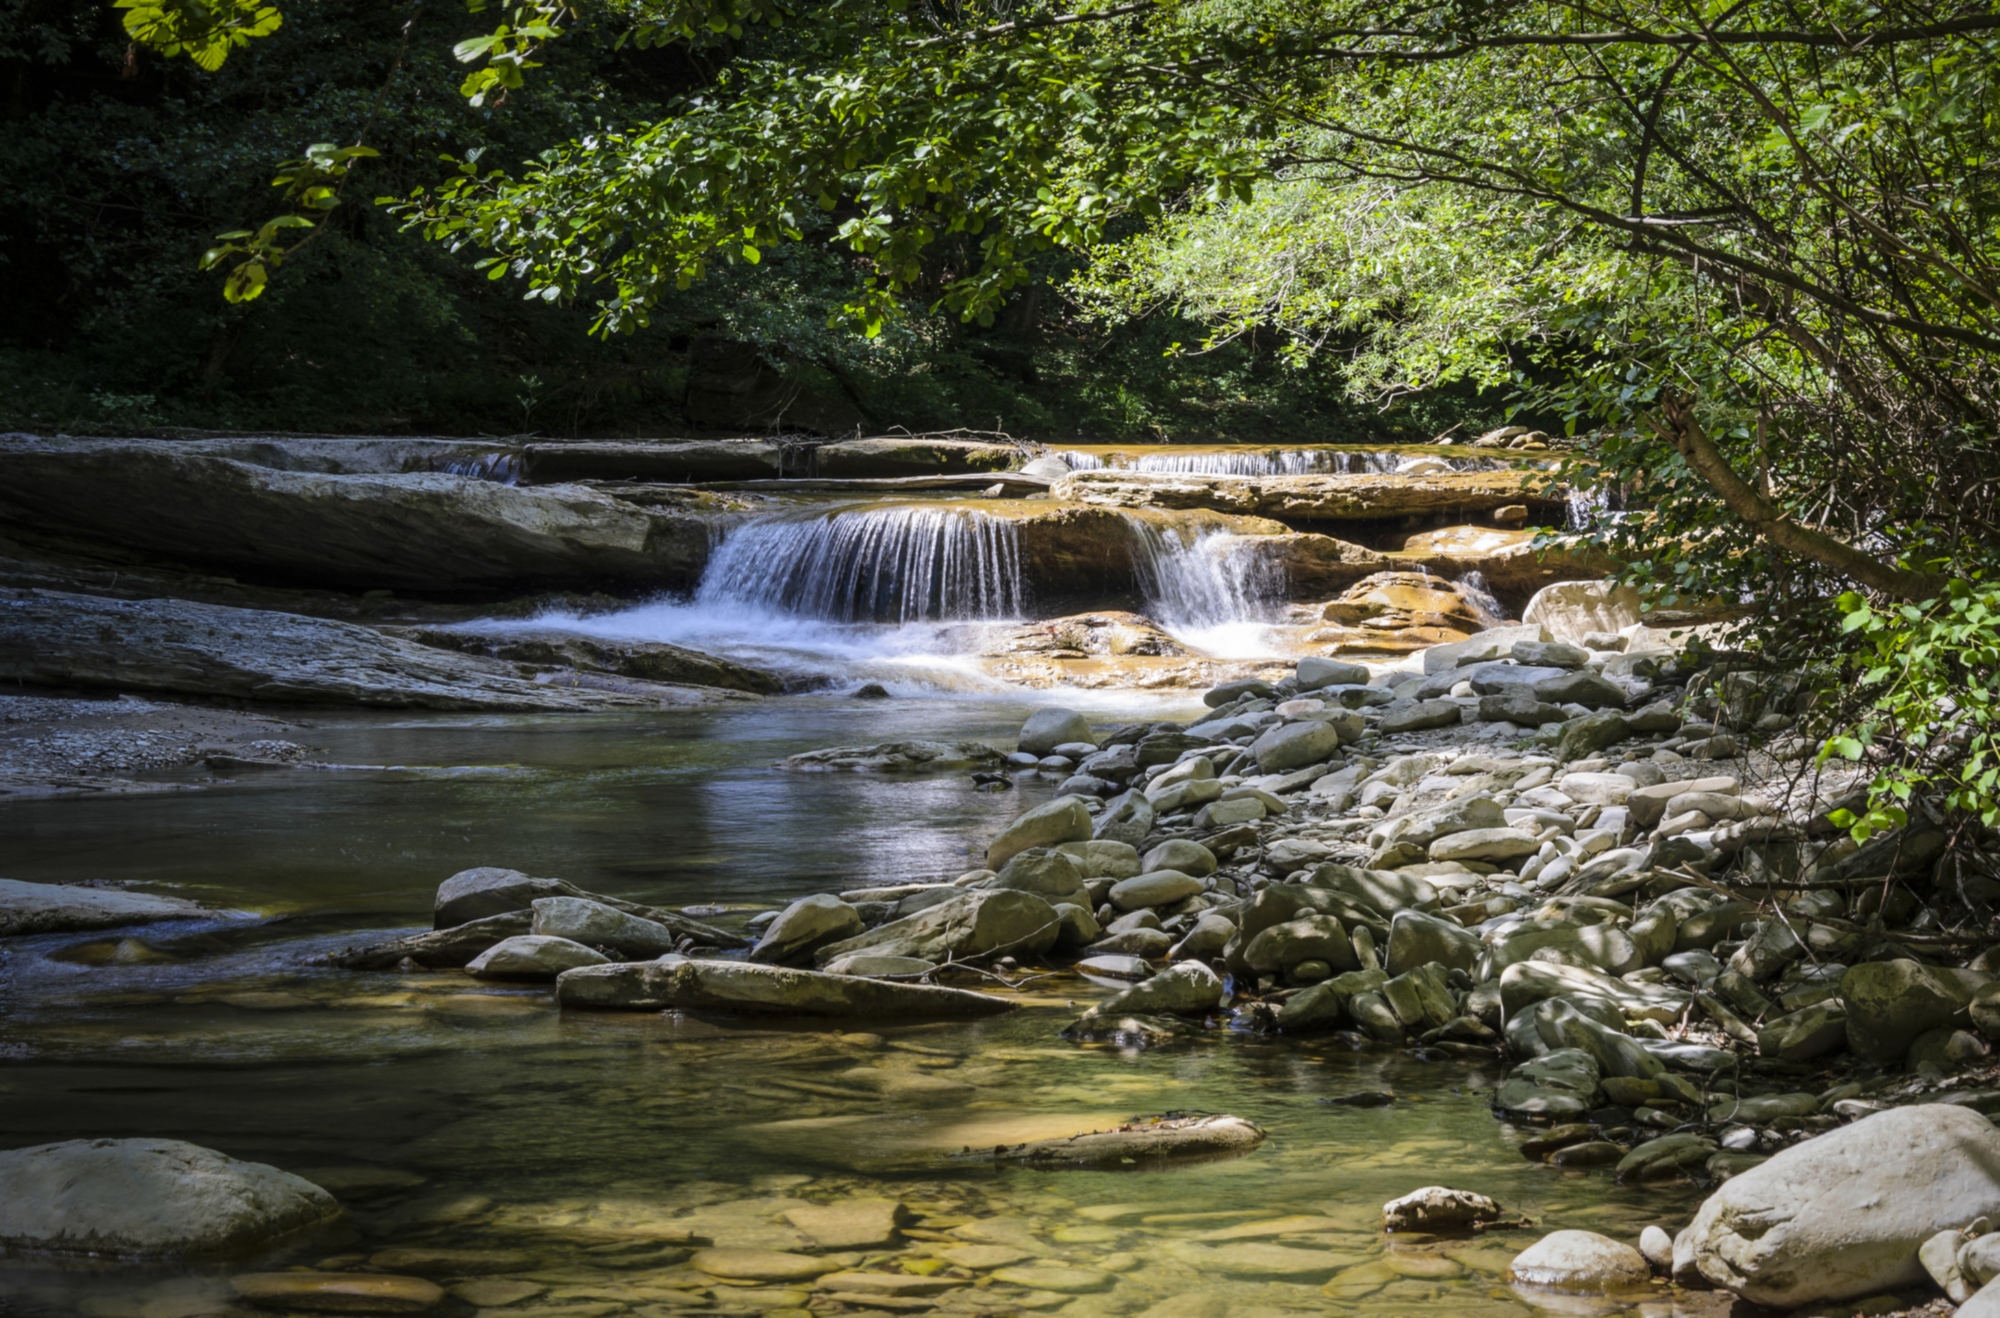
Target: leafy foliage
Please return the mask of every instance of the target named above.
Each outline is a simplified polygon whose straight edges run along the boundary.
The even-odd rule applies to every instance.
[[[124,11],[123,26],[133,40],[168,56],[185,55],[203,69],[212,72],[221,67],[230,50],[277,31],[284,21],[280,11],[257,0],[115,0],[114,7]]]

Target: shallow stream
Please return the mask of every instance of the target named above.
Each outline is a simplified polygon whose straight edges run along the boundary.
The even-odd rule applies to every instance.
[[[314,967],[309,958],[372,932],[427,925],[436,883],[469,865],[506,865],[654,904],[764,905],[873,882],[952,876],[974,865],[967,849],[1050,791],[1046,782],[981,794],[959,775],[909,780],[774,771],[771,761],[800,749],[904,737],[1012,739],[1023,704],[963,697],[881,703],[799,696],[713,711],[597,718],[325,717],[299,735],[330,761],[365,768],[269,772],[194,791],[0,805],[0,873],[36,882],[129,881],[253,913],[205,926],[19,940],[0,959],[0,1146],[101,1135],[177,1137],[315,1177],[353,1208],[348,1233],[299,1244],[258,1266],[322,1262],[432,1275],[462,1289],[439,1313],[554,1313],[574,1318],[713,1313],[1047,1313],[1195,1318],[1292,1313],[1508,1315],[1674,1311],[1670,1301],[1559,1299],[1515,1292],[1498,1272],[1542,1228],[1584,1226],[1631,1240],[1645,1223],[1685,1221],[1692,1191],[1617,1187],[1607,1174],[1530,1165],[1485,1102],[1499,1065],[1321,1039],[1228,1037],[1141,1053],[1067,1044],[1056,1033],[1101,987],[1070,977],[1038,980],[1025,1010],[984,1022],[857,1031],[715,1024],[644,1015],[558,1013],[545,990],[496,988],[455,973],[357,973]],[[901,1242],[840,1255],[851,1268],[900,1261],[917,1292],[835,1302],[808,1283],[721,1282],[686,1265],[687,1241],[762,1250],[800,1247],[787,1211],[885,1196],[908,1209]],[[1003,1170],[961,1153],[1172,1109],[1231,1112],[1261,1124],[1270,1139],[1248,1157],[1145,1173]],[[227,1312],[229,1267],[109,1269],[0,1262],[0,1314],[180,1318]],[[1534,1221],[1538,1231],[1386,1242],[1377,1229],[1384,1200],[1439,1182],[1484,1192]],[[1393,1090],[1393,1105],[1363,1108],[1325,1102],[1361,1090]],[[1085,710],[1110,721],[1138,716],[1130,705]]]

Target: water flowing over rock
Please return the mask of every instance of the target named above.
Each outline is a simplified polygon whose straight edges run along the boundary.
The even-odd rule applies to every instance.
[[[1051,492],[1058,499],[1111,506],[1198,509],[1292,521],[1373,520],[1420,514],[1489,512],[1504,505],[1523,504],[1560,507],[1560,497],[1538,492],[1549,479],[1545,473],[1523,470],[1407,476],[1355,475],[1244,477],[1103,471],[1078,473],[1056,483]]]
[[[202,1258],[244,1253],[284,1236],[331,1221],[341,1213],[335,1198],[316,1185],[267,1165],[240,1161],[184,1141],[156,1139],[99,1139],[50,1144],[0,1153],[0,1250],[135,1259]]]

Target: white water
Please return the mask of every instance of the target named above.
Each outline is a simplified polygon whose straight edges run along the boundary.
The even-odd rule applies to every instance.
[[[1282,567],[1260,554],[1255,540],[1221,531],[1190,532],[1175,528],[1159,528],[1131,517],[1134,564],[1143,601],[1141,610],[1177,639],[1210,657],[1235,659],[1274,657],[1280,653],[1273,633],[1286,587]]]
[[[1489,459],[1446,457],[1409,459],[1392,452],[1312,448],[1173,453],[1146,452],[1135,455],[1115,452],[1107,455],[1076,450],[1059,450],[1052,453],[1075,470],[1115,469],[1149,472],[1238,476],[1393,473],[1408,467],[1413,462],[1435,462],[1452,471],[1497,470],[1506,464]]]
[[[1484,576],[1480,571],[1473,569],[1465,572],[1456,583],[1459,595],[1470,605],[1484,627],[1493,627],[1503,625],[1508,621],[1505,608],[1492,593]]]

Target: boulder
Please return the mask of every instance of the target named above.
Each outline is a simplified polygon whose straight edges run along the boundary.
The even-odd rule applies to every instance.
[[[1650,1266],[1637,1249],[1599,1234],[1582,1230],[1564,1230],[1551,1233],[1515,1257],[1507,1272],[1510,1279],[1519,1284],[1568,1292],[1600,1293],[1647,1285],[1652,1275]]]
[[[1422,965],[1436,963],[1451,969],[1471,970],[1477,961],[1482,945],[1477,935],[1450,920],[1414,909],[1397,911],[1391,920],[1384,967],[1389,975],[1398,975]]]
[[[1438,838],[1430,844],[1428,854],[1432,861],[1472,861],[1499,863],[1534,854],[1541,845],[1537,837],[1518,828],[1502,827],[1467,830]]]
[[[807,1205],[787,1210],[784,1215],[787,1222],[807,1237],[817,1249],[838,1251],[878,1248],[896,1243],[899,1227],[907,1212],[903,1204],[895,1200],[877,1197],[861,1197],[841,1200],[829,1205]]]
[[[183,899],[111,889],[81,887],[0,879],[0,937],[98,930],[165,921],[213,918],[218,913]]]
[[[1219,708],[1246,696],[1256,699],[1275,700],[1279,695],[1277,689],[1267,682],[1258,678],[1245,678],[1223,683],[1207,691],[1203,697],[1204,705],[1212,709]]]
[[[1513,646],[1509,656],[1522,665],[1577,669],[1583,669],[1590,661],[1590,651],[1580,646],[1561,642],[1519,641]]]
[[[1431,1233],[1468,1229],[1482,1224],[1500,1221],[1504,1215],[1499,1205],[1487,1196],[1468,1191],[1439,1186],[1429,1186],[1409,1193],[1386,1203],[1383,1208],[1383,1226],[1386,1231],[1417,1231]]]
[[[1419,848],[1427,848],[1440,837],[1477,829],[1500,829],[1508,827],[1504,810],[1489,796],[1473,795],[1416,811],[1376,826],[1370,833],[1370,841],[1385,848],[1403,842]]]
[[[529,909],[537,898],[581,895],[573,886],[560,879],[531,877],[519,871],[498,867],[476,867],[455,873],[440,884],[434,899],[434,928],[440,930],[506,912]]]
[[[1265,1140],[1265,1131],[1248,1121],[1231,1115],[1195,1116],[1167,1116],[1136,1119],[1116,1129],[994,1148],[993,1161],[1049,1168],[1116,1167],[1187,1160],[1204,1160],[1238,1156],[1252,1151]]]
[[[1501,1110],[1529,1117],[1559,1120],[1579,1117],[1595,1109],[1600,1089],[1600,1073],[1592,1055],[1576,1048],[1558,1049],[1513,1068],[1495,1094],[1494,1105]]]
[[[1259,736],[1249,749],[1261,771],[1267,773],[1285,772],[1325,761],[1337,753],[1342,743],[1358,740],[1365,726],[1360,714],[1344,710],[1340,715],[1322,721],[1314,720],[1285,724],[1272,728]]]
[[[1556,734],[1554,751],[1557,757],[1565,762],[1586,758],[1628,738],[1633,730],[1624,715],[1614,710],[1601,710],[1563,722]]]
[[[934,963],[919,958],[876,955],[864,952],[842,956],[822,967],[825,973],[880,978],[893,978],[922,976],[938,968]]]
[[[1498,659],[1508,655],[1516,643],[1526,640],[1546,641],[1553,638],[1540,625],[1491,628],[1466,640],[1431,647],[1423,653],[1423,671],[1428,676],[1449,672],[1467,664]]]
[[[1151,833],[1156,819],[1156,812],[1141,790],[1130,790],[1108,801],[1094,824],[1091,836],[1097,840],[1122,842],[1135,847]]]
[[[1301,659],[1297,666],[1295,680],[1298,693],[1305,694],[1318,691],[1326,687],[1338,685],[1364,685],[1369,682],[1371,674],[1365,665],[1348,661],[1310,656]]]
[[[1523,623],[1545,627],[1553,639],[1578,644],[1590,633],[1616,633],[1642,622],[1641,600],[1637,589],[1603,580],[1556,583],[1537,592],[1522,612]]]
[[[980,886],[988,889],[1017,891],[1030,893],[1052,904],[1060,902],[1089,904],[1084,868],[1073,857],[1060,851],[1036,847],[1017,854],[1002,867],[998,875]]]
[[[1326,864],[1314,869],[1310,881],[1311,886],[1349,897],[1385,916],[1404,909],[1434,910],[1439,904],[1437,889],[1420,876],[1391,871],[1359,869],[1339,864]]]
[[[1203,880],[1172,870],[1157,870],[1118,882],[1110,889],[1109,902],[1120,911],[1131,911],[1168,905],[1203,891]]]
[[[1846,1010],[1837,1000],[1815,1004],[1767,1022],[1756,1036],[1759,1055],[1789,1062],[1807,1061],[1836,1051],[1845,1044],[1847,1035]]]
[[[1048,902],[1029,892],[1002,890],[969,890],[963,895],[817,950],[814,957],[821,965],[852,953],[914,957],[933,962],[960,961],[1013,953],[1031,955],[1050,949],[1059,935],[1064,923]]]
[[[1623,687],[1594,672],[1579,670],[1537,681],[1528,689],[1535,699],[1555,705],[1579,704],[1591,709],[1623,709],[1627,703],[1628,694]]]
[[[1092,819],[1081,797],[1065,796],[1026,812],[1006,828],[988,845],[986,854],[988,867],[998,870],[1019,852],[1035,846],[1053,846],[1067,842],[1090,840],[1093,835]]]
[[[1153,976],[1094,1005],[1086,1014],[1095,1017],[1131,1014],[1203,1015],[1220,1005],[1224,992],[1223,982],[1212,970],[1197,961],[1180,962]]]
[[[660,923],[624,913],[595,900],[573,897],[548,897],[534,900],[531,933],[567,939],[587,946],[610,948],[628,957],[654,957],[677,950],[675,932]]]
[[[1188,839],[1169,839],[1148,850],[1140,861],[1143,872],[1168,870],[1180,872],[1201,879],[1214,873],[1217,867],[1216,857],[1206,846]]]
[[[1444,698],[1416,702],[1404,707],[1390,707],[1384,711],[1379,726],[1381,732],[1388,735],[1456,726],[1462,722],[1463,708],[1455,701]]]
[[[1561,999],[1551,999],[1537,1008],[1537,1028],[1543,1040],[1552,1050],[1578,1049],[1589,1054],[1596,1063],[1600,1078],[1619,1077],[1650,1079],[1665,1071],[1665,1065],[1634,1039],[1596,1021]]]
[[[581,966],[605,964],[609,959],[592,948],[566,938],[531,934],[509,937],[489,948],[466,965],[466,971],[478,978],[553,981],[564,971]]]
[[[138,1259],[208,1258],[244,1254],[286,1236],[335,1220],[342,1210],[330,1194],[308,1181],[267,1165],[242,1161],[177,1139],[83,1139],[0,1152],[0,1251]]]
[[[2000,1135],[1986,1118],[1966,1108],[1936,1104],[1891,1108],[1790,1147],[1727,1181],[1704,1203],[1689,1230],[1694,1263],[1707,1280],[1758,1304],[1789,1308],[1895,1290],[1925,1279],[1918,1250],[1940,1231],[1958,1229],[1978,1218],[2000,1215]]]
[[[1075,861],[1086,879],[1105,878],[1121,880],[1137,876],[1143,869],[1136,847],[1126,842],[1110,840],[1092,840],[1060,844],[1055,850]]]
[[[585,967],[567,972],[557,980],[557,1000],[565,1007],[600,1009],[683,1010],[724,1014],[759,1014],[900,1020],[978,1017],[1012,1010],[1017,1004],[1007,999],[968,991],[745,962],[683,959],[667,961]]]
[[[1546,724],[1563,722],[1566,716],[1560,707],[1546,703],[1527,691],[1510,691],[1505,693],[1481,696],[1477,716],[1484,722],[1506,722],[1525,727],[1539,727]]]
[[[1322,961],[1336,973],[1360,969],[1360,964],[1351,939],[1338,920],[1329,915],[1313,915],[1276,924],[1264,929],[1248,940],[1242,952],[1242,960],[1251,970],[1261,974],[1290,973],[1303,962]]]
[[[1076,742],[1094,742],[1096,738],[1088,719],[1079,712],[1063,708],[1044,708],[1033,712],[1023,724],[1018,739],[1019,750],[1038,756],[1052,754],[1058,745]]]
[[[1846,1011],[1846,1035],[1849,1049],[1863,1059],[1876,1062],[1901,1060],[1915,1037],[1952,1021],[1962,1013],[1985,976],[1901,959],[1863,963],[1850,967],[1841,978],[1838,996]]]
[[[1731,777],[1714,776],[1690,780],[1683,780],[1633,788],[1625,802],[1632,823],[1642,827],[1652,827],[1664,819],[1667,803],[1677,796],[1691,792],[1735,794],[1738,790],[1738,779]]]
[[[762,937],[750,952],[750,960],[781,965],[803,960],[819,947],[860,934],[865,929],[860,914],[852,905],[831,894],[815,894],[797,900],[787,907],[766,927]]]

